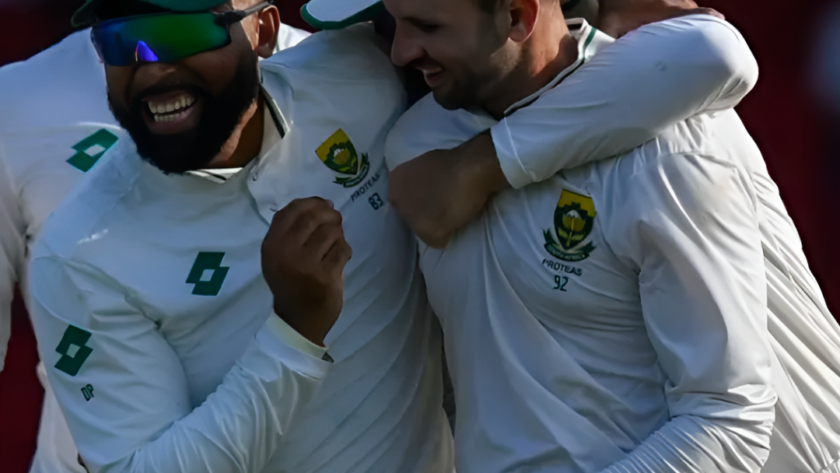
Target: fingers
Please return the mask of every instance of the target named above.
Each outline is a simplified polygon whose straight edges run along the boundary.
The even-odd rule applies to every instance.
[[[328,223],[321,225],[313,231],[310,237],[304,244],[304,248],[312,251],[315,259],[319,261],[323,260],[326,255],[337,242],[344,239],[342,224]]]
[[[314,231],[322,225],[341,225],[342,217],[340,213],[334,209],[332,203],[317,196],[305,199],[296,199],[274,215],[269,233],[281,235],[285,241],[295,247],[303,246],[312,235]]]
[[[268,259],[279,258],[284,261],[295,261],[303,267],[313,267],[321,266],[326,273],[333,274],[337,271],[342,271],[352,253],[344,237],[341,214],[333,208],[332,203],[319,197],[313,197],[304,199],[297,199],[275,214],[263,245],[264,260],[268,253],[275,255]]]
[[[333,203],[318,197],[310,197],[305,199],[296,199],[278,211],[272,219],[271,226],[276,229],[279,233],[288,233],[296,223],[302,218],[309,218],[316,215],[333,211]]]
[[[342,237],[330,248],[324,257],[324,262],[334,271],[342,273],[346,265],[352,257],[352,249],[348,243]]]

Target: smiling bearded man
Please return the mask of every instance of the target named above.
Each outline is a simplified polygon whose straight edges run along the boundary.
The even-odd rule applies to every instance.
[[[73,33],[56,45],[27,60],[0,67],[0,154],[0,218],[3,222],[0,226],[0,367],[2,362],[11,314],[11,299],[15,284],[19,284],[24,301],[28,303],[27,268],[35,242],[47,218],[76,184],[101,162],[105,152],[122,139],[130,139],[109,111],[104,70],[91,40],[91,29],[87,28]],[[44,390],[36,452],[29,469],[30,473],[83,473],[77,450],[48,381],[44,364],[40,362],[36,372]],[[307,36],[306,32],[281,24],[278,32],[277,51],[287,49]]]
[[[91,472],[400,472],[433,473],[452,470],[451,436],[443,411],[439,329],[429,311],[416,263],[414,239],[386,201],[388,177],[384,161],[384,141],[388,130],[405,108],[405,94],[399,76],[368,25],[314,35],[291,49],[258,63],[273,52],[279,15],[270,2],[201,0],[90,0],[74,17],[79,24],[93,23],[93,38],[104,64],[111,107],[138,145],[123,139],[51,217],[34,251],[30,275],[34,324],[50,381],[84,462]]]

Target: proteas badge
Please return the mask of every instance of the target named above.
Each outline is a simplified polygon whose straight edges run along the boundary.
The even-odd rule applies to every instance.
[[[362,181],[366,176],[369,170],[369,159],[367,154],[362,154],[361,161],[352,142],[343,129],[339,129],[318,148],[315,153],[326,166],[337,174],[335,183],[348,187],[353,187]]]
[[[580,261],[589,257],[590,253],[595,249],[595,245],[589,237],[593,227],[596,213],[592,198],[563,189],[554,214],[554,227],[544,231],[545,249],[553,256],[565,261]]]

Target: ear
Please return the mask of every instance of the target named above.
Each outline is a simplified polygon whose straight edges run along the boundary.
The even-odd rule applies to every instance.
[[[510,17],[511,21],[509,37],[512,41],[519,43],[525,42],[531,35],[534,30],[539,16],[541,4],[541,0],[512,0],[510,3]]]
[[[258,30],[257,43],[255,51],[261,58],[268,58],[274,54],[277,41],[277,37],[281,22],[279,11],[274,5],[270,5],[257,14]]]

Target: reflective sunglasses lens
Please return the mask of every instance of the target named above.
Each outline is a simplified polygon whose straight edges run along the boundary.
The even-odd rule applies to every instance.
[[[153,62],[176,62],[187,57],[206,51],[222,47],[229,43],[230,39],[227,29],[215,22],[216,16],[212,13],[200,13],[196,14],[175,14],[143,16],[105,22],[93,27],[93,37],[102,60],[107,64],[114,66],[126,66],[138,61]]]

